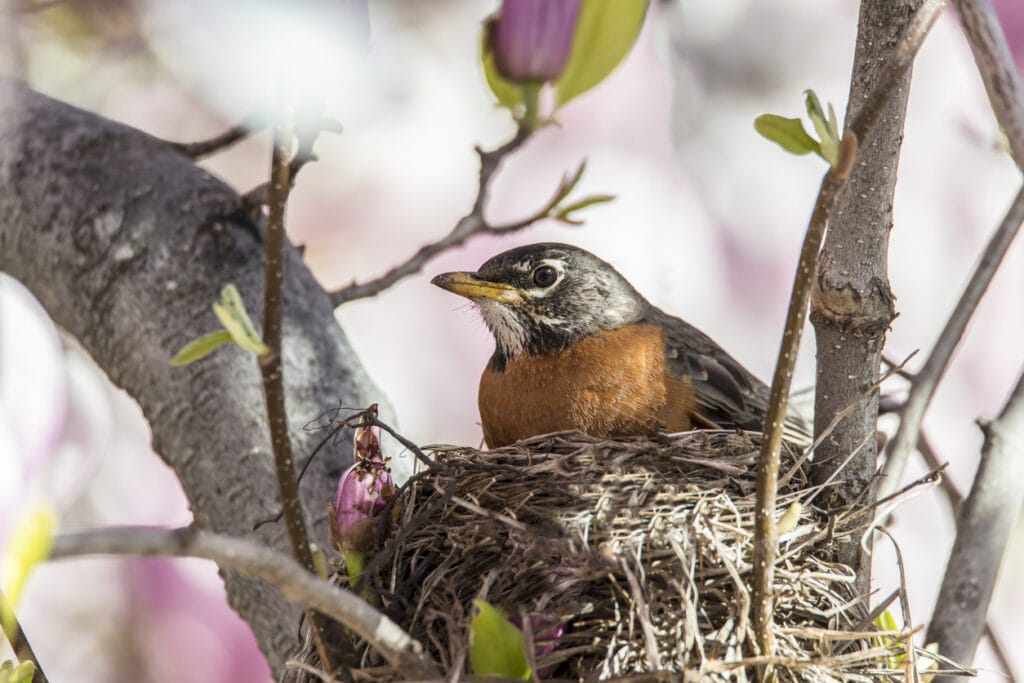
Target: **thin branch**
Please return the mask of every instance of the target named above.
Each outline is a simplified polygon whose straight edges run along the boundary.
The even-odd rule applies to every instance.
[[[892,358],[882,352],[881,357],[882,361],[898,376],[909,381],[913,381],[915,374],[909,371]],[[915,355],[918,350],[915,350]]]
[[[962,295],[924,365],[916,374],[902,411],[900,423],[895,436],[889,445],[887,459],[883,468],[879,494],[883,497],[897,488],[910,455],[917,442],[924,415],[954,352],[978,304],[992,280],[1008,249],[1024,221],[1024,186],[1022,186],[1000,225],[991,238]]]
[[[778,540],[775,518],[779,459],[783,426],[796,356],[806,316],[819,251],[829,215],[841,187],[854,161],[858,140],[865,140],[908,69],[944,4],[944,0],[927,0],[917,11],[887,62],[886,69],[844,135],[836,168],[830,168],[823,179],[801,251],[779,354],[771,386],[758,465],[755,516],[755,531],[752,565],[752,622],[761,656],[771,656],[774,651],[772,626],[774,565]]]
[[[183,154],[193,159],[198,159],[218,152],[236,143],[257,132],[264,126],[251,117],[229,128],[222,133],[205,140],[188,143],[170,143],[173,147]]]
[[[957,534],[940,589],[926,642],[938,642],[940,652],[958,662],[969,666],[985,627],[986,617],[998,574],[1014,523],[1019,516],[1024,498],[1024,415],[1024,371],[999,416],[989,424],[979,423],[985,437],[978,470],[969,495],[960,507],[957,522]]]
[[[997,17],[989,0],[954,0],[964,31],[974,55],[975,61],[987,91],[992,108],[1000,125],[1008,140],[1011,155],[1018,167],[1024,171],[1024,90],[1011,53]]]
[[[55,536],[51,559],[58,559],[95,554],[194,557],[212,560],[220,567],[258,578],[279,589],[286,598],[295,603],[335,619],[366,640],[407,678],[424,678],[438,676],[436,665],[425,655],[421,644],[414,640],[399,626],[354,593],[342,589],[310,573],[290,558],[265,546],[246,540],[204,532],[190,526],[176,529],[135,528],[128,527],[61,533]]]
[[[288,430],[284,398],[282,363],[282,326],[285,247],[284,217],[289,190],[289,161],[291,154],[291,132],[280,128],[276,133],[271,168],[271,190],[265,242],[264,311],[263,337],[269,351],[261,357],[259,363],[262,375],[271,438],[283,510],[290,538],[293,557],[310,571],[314,571],[306,527],[295,479],[295,467]]]
[[[38,659],[29,642],[20,623],[15,615],[14,608],[0,586],[0,613],[6,612],[11,615],[13,623],[12,629],[9,633],[5,628],[4,633],[10,644],[16,658],[20,662],[31,661],[35,667],[31,683],[47,683],[48,680],[43,671]]]
[[[755,535],[753,553],[752,619],[760,655],[771,656],[774,652],[772,623],[774,564],[778,540],[775,518],[779,461],[784,420],[788,404],[788,397],[800,338],[806,317],[817,256],[825,230],[829,212],[842,182],[830,168],[823,179],[801,252],[791,297],[781,346],[770,390],[770,396],[764,424],[764,435],[758,464],[755,518]]]
[[[314,150],[314,146],[321,132],[327,132],[339,134],[343,131],[340,123],[327,117],[321,117],[302,122],[294,131],[298,142],[297,147],[288,163],[288,187],[293,189],[298,173],[309,163],[318,161],[319,157]],[[270,200],[271,183],[267,182],[257,186],[246,193],[242,196],[243,204],[248,207],[255,208],[267,205]]]
[[[929,470],[934,471],[944,469],[948,463],[942,463],[926,433],[922,431],[919,435],[917,449],[925,462]],[[963,500],[963,495],[949,477],[944,474],[940,484],[954,519]]]
[[[526,219],[504,226],[492,226],[484,216],[484,210],[493,177],[505,158],[523,145],[530,136],[531,130],[521,126],[510,140],[496,149],[485,151],[478,147],[476,151],[480,159],[480,169],[477,193],[470,213],[460,219],[450,233],[441,239],[423,246],[405,262],[392,268],[382,276],[364,283],[353,283],[331,294],[332,304],[336,307],[353,300],[375,296],[402,279],[421,271],[427,261],[444,251],[461,245],[472,236],[484,233],[498,234],[511,232],[522,229],[548,216],[562,196],[557,193],[558,199]]]
[[[998,660],[1009,683],[1015,683],[1018,679],[1014,672],[1012,664],[1001,641],[995,632],[990,622],[986,621],[984,634]],[[933,471],[942,469],[946,467],[936,453],[926,432],[922,430],[919,436],[917,449],[929,469]],[[943,473],[941,481],[941,487],[952,516],[956,518],[963,499],[963,495],[949,477]]]
[[[288,428],[284,394],[282,363],[282,331],[285,248],[286,241],[284,223],[286,205],[291,186],[290,170],[292,135],[290,127],[283,122],[275,132],[272,159],[264,258],[264,342],[270,351],[259,357],[269,426],[282,507],[293,557],[311,573],[317,573],[297,485],[294,461]],[[314,642],[323,667],[333,672],[334,668],[325,636],[329,623],[316,613],[307,611]]]
[[[996,633],[990,623],[986,621],[984,633],[992,649],[1002,668],[1002,673],[1008,683],[1016,683],[1020,679],[1015,675],[1014,670],[1006,650],[1000,638]]]

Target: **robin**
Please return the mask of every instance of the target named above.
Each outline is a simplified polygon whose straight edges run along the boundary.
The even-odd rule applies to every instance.
[[[490,448],[504,446],[530,436],[571,429],[602,438],[685,431],[696,428],[761,430],[770,390],[702,331],[650,304],[612,266],[587,251],[567,244],[541,243],[512,249],[487,260],[477,272],[454,272],[437,275],[431,283],[474,302],[495,339],[495,350],[481,377],[478,399],[484,437]],[[785,434],[792,442],[810,443],[811,425],[802,415],[787,415]]]

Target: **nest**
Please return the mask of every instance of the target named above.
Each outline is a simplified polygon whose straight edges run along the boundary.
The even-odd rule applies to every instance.
[[[675,672],[681,680],[754,680],[756,666],[770,663],[779,681],[866,681],[890,674],[902,679],[904,671],[891,670],[907,643],[874,633],[850,568],[823,560],[839,533],[859,533],[855,524],[827,519],[806,502],[814,495],[794,450],[783,450],[778,514],[786,515],[775,576],[775,654],[770,661],[758,656],[751,624],[749,578],[752,552],[755,474],[760,435],[740,432],[698,431],[670,436],[656,442],[644,439],[600,440],[573,432],[548,435],[492,451],[447,447],[427,448],[437,465],[416,475],[401,492],[401,521],[369,562],[366,575],[388,615],[420,642],[450,678],[469,674],[469,629],[474,599],[482,599],[525,622],[567,624],[554,649],[526,647],[536,671],[546,678],[609,679],[643,673]],[[352,657],[354,681],[390,681],[402,678],[365,644],[355,644]]]

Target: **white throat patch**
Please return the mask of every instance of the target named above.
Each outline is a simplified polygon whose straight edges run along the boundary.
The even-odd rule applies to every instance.
[[[514,313],[501,303],[481,298],[477,303],[485,323],[495,337],[498,348],[510,356],[518,355],[525,350],[527,341],[526,332]]]

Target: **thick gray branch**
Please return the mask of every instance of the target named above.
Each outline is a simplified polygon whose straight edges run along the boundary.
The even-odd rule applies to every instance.
[[[859,449],[839,478],[847,483],[831,490],[825,504],[831,509],[843,507],[862,494],[874,476],[876,456],[874,432],[877,419],[877,394],[862,402],[860,397],[878,380],[881,351],[889,323],[894,316],[894,305],[887,274],[888,239],[892,225],[892,206],[910,76],[909,71],[899,77],[896,91],[880,108],[878,121],[866,139],[860,140],[857,161],[836,201],[820,257],[811,309],[818,352],[818,371],[815,404],[815,433],[823,431],[837,415],[855,403],[856,407],[817,449],[812,472],[816,484],[830,480],[837,467]],[[891,76],[886,67],[915,13],[922,4],[921,0],[862,0],[856,49],[846,117],[847,123],[856,120],[878,81]],[[839,548],[839,559],[859,570],[860,585],[866,589],[870,563],[855,541]]]
[[[970,665],[978,643],[985,629],[986,617],[999,569],[1015,522],[1019,516],[1024,498],[1024,421],[1024,375],[1023,373],[997,420],[982,426],[985,437],[980,464],[969,495],[960,507],[957,525],[957,535],[946,569],[927,637],[927,642],[937,642],[943,655],[963,665]]]
[[[247,216],[238,195],[167,143],[30,91],[20,85],[0,79],[0,268],[26,284],[60,326],[77,338],[109,377],[138,401],[152,429],[154,450],[178,473],[197,520],[207,529],[228,535],[256,537],[265,546],[287,548],[284,526],[274,523],[252,533],[254,523],[278,513],[279,503],[256,358],[234,347],[226,347],[196,364],[174,369],[167,362],[187,341],[219,327],[210,307],[224,283],[236,283],[254,319],[261,319],[262,244],[259,230]],[[285,288],[284,361],[288,422],[299,458],[322,436],[301,431],[303,425],[327,408],[383,402],[333,318],[330,302],[294,250],[289,249]],[[276,671],[293,648],[297,610],[265,584],[225,571],[230,602],[249,623]],[[326,508],[338,475],[351,459],[350,447],[343,443],[322,457],[307,473],[301,489],[308,519],[315,520],[314,538],[327,548]]]

